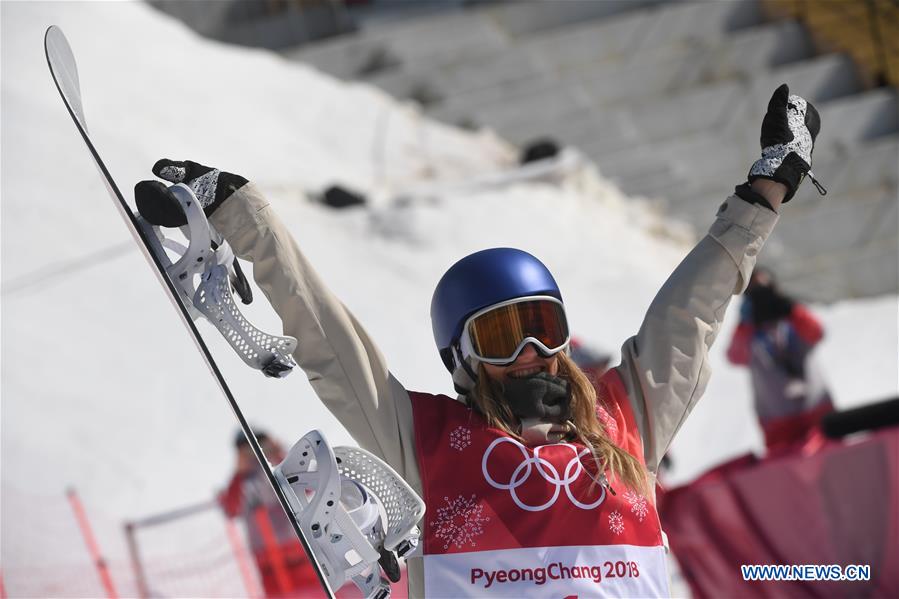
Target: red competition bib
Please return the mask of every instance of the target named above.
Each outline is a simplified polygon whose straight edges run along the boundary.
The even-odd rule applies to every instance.
[[[614,496],[601,485],[595,462],[587,449],[577,442],[530,447],[488,425],[480,415],[448,396],[411,393],[415,424],[417,455],[427,509],[423,534],[426,597],[531,597],[668,596],[668,581],[660,524],[655,507],[645,498],[613,481]],[[610,370],[597,385],[600,399],[597,413],[614,442],[643,461],[642,446],[628,399],[618,373]]]

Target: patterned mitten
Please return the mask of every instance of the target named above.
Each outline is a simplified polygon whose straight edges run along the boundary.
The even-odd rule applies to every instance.
[[[172,183],[183,183],[191,189],[203,208],[207,218],[232,194],[247,183],[247,179],[240,176],[201,165],[191,161],[174,161],[162,159],[155,163],[152,169],[154,174]],[[136,184],[134,190],[136,205],[141,216],[148,222],[154,225],[164,227],[180,227],[187,224],[187,219],[177,199],[164,183],[152,180],[145,180]],[[230,278],[232,285],[244,304],[249,304],[252,300],[252,290],[235,257],[231,267]]]
[[[161,159],[154,164],[152,171],[159,177],[172,183],[185,183],[194,193],[203,207],[207,217],[228,197],[248,182],[244,177],[199,164],[192,161],[174,161],[167,159]]]
[[[826,194],[826,190],[815,179],[811,170],[812,154],[814,143],[820,129],[820,117],[814,106],[798,95],[790,95],[787,84],[782,84],[774,93],[769,103],[767,111],[762,123],[761,134],[762,157],[753,164],[748,175],[749,183],[759,178],[770,179],[785,185],[788,189],[784,202],[789,201],[795,194],[807,173],[821,194]]]
[[[204,209],[207,218],[233,193],[247,183],[247,179],[243,177],[199,164],[192,161],[174,161],[167,159],[161,159],[155,163],[152,169],[153,173],[163,179],[172,183],[183,183],[191,189]],[[186,219],[173,196],[169,199],[165,185],[155,181],[141,181],[135,187],[135,198],[139,213],[148,221],[157,226],[176,227],[186,224]]]

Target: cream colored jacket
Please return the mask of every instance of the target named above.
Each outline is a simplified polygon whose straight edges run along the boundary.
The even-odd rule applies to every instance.
[[[255,279],[283,321],[284,333],[299,340],[294,358],[307,375],[318,396],[361,446],[383,458],[421,494],[422,486],[415,451],[412,408],[408,393],[390,371],[377,346],[350,312],[326,286],[257,188],[250,182],[234,194],[212,215],[211,222],[227,239],[237,256],[252,262]],[[653,473],[676,434],[702,394],[710,375],[708,352],[717,335],[731,297],[744,291],[758,254],[776,222],[776,213],[731,195],[721,206],[711,229],[668,278],[649,307],[639,332],[623,344],[621,365],[617,366],[627,389],[643,439],[646,464]],[[411,559],[408,564],[411,597],[424,595],[422,559]]]

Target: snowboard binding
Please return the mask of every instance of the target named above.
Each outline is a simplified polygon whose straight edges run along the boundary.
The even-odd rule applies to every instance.
[[[426,512],[424,502],[394,470],[369,452],[353,447],[330,447],[321,431],[313,430],[300,439],[291,449],[286,457],[274,470],[274,476],[279,483],[331,587],[335,590],[352,580],[367,599],[384,599],[390,596],[389,581],[380,576],[379,565],[392,583],[400,580],[398,557],[408,557],[417,549],[420,534],[417,524]]]
[[[231,285],[246,305],[252,301],[251,289],[228,243],[209,223],[198,200],[190,188],[183,184],[171,185],[160,200],[178,204],[166,208],[182,211],[187,223],[179,228],[188,240],[187,246],[163,233],[163,227],[155,224],[143,215],[145,208],[138,204],[142,214],[136,217],[139,226],[143,229],[151,249],[160,261],[177,289],[182,302],[193,320],[203,316],[218,330],[246,364],[270,377],[282,378],[291,372],[295,364],[291,356],[297,345],[297,340],[291,337],[270,335],[254,327],[239,311],[231,293]],[[166,250],[170,250],[180,257],[173,263]],[[198,276],[200,284],[194,283]]]

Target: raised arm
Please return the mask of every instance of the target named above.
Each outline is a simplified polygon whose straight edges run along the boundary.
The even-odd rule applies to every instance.
[[[154,173],[171,182],[184,182],[192,188],[202,204],[211,224],[224,236],[237,256],[252,262],[254,278],[282,320],[284,333],[299,340],[294,357],[309,379],[317,395],[360,445],[384,459],[414,486],[420,485],[414,459],[411,403],[407,392],[391,374],[381,353],[361,325],[327,287],[301,251],[293,237],[255,186],[242,177],[193,163],[161,160],[153,168]],[[165,187],[160,183],[142,182],[136,190],[138,206],[164,206],[165,198]]]
[[[298,345],[293,357],[306,373],[317,395],[347,429],[358,443],[391,464],[402,475],[406,477],[410,459],[414,465],[411,404],[407,392],[388,370],[384,357],[358,321],[327,287],[301,251],[291,235],[255,186],[247,182],[209,219],[226,238],[239,257],[252,261],[254,278],[282,320],[285,333],[298,339]]]
[[[774,227],[781,204],[791,199],[810,167],[813,142],[821,125],[815,108],[797,96],[791,96],[785,84],[774,93],[762,126],[762,157],[750,170],[750,183],[742,185],[722,204],[708,233],[680,264],[664,284],[651,304],[638,334],[625,342],[622,349],[622,362],[618,369],[627,389],[643,440],[647,467],[654,472],[676,434],[704,391],[711,373],[708,361],[709,349],[717,336],[731,297],[745,289],[761,248]]]

